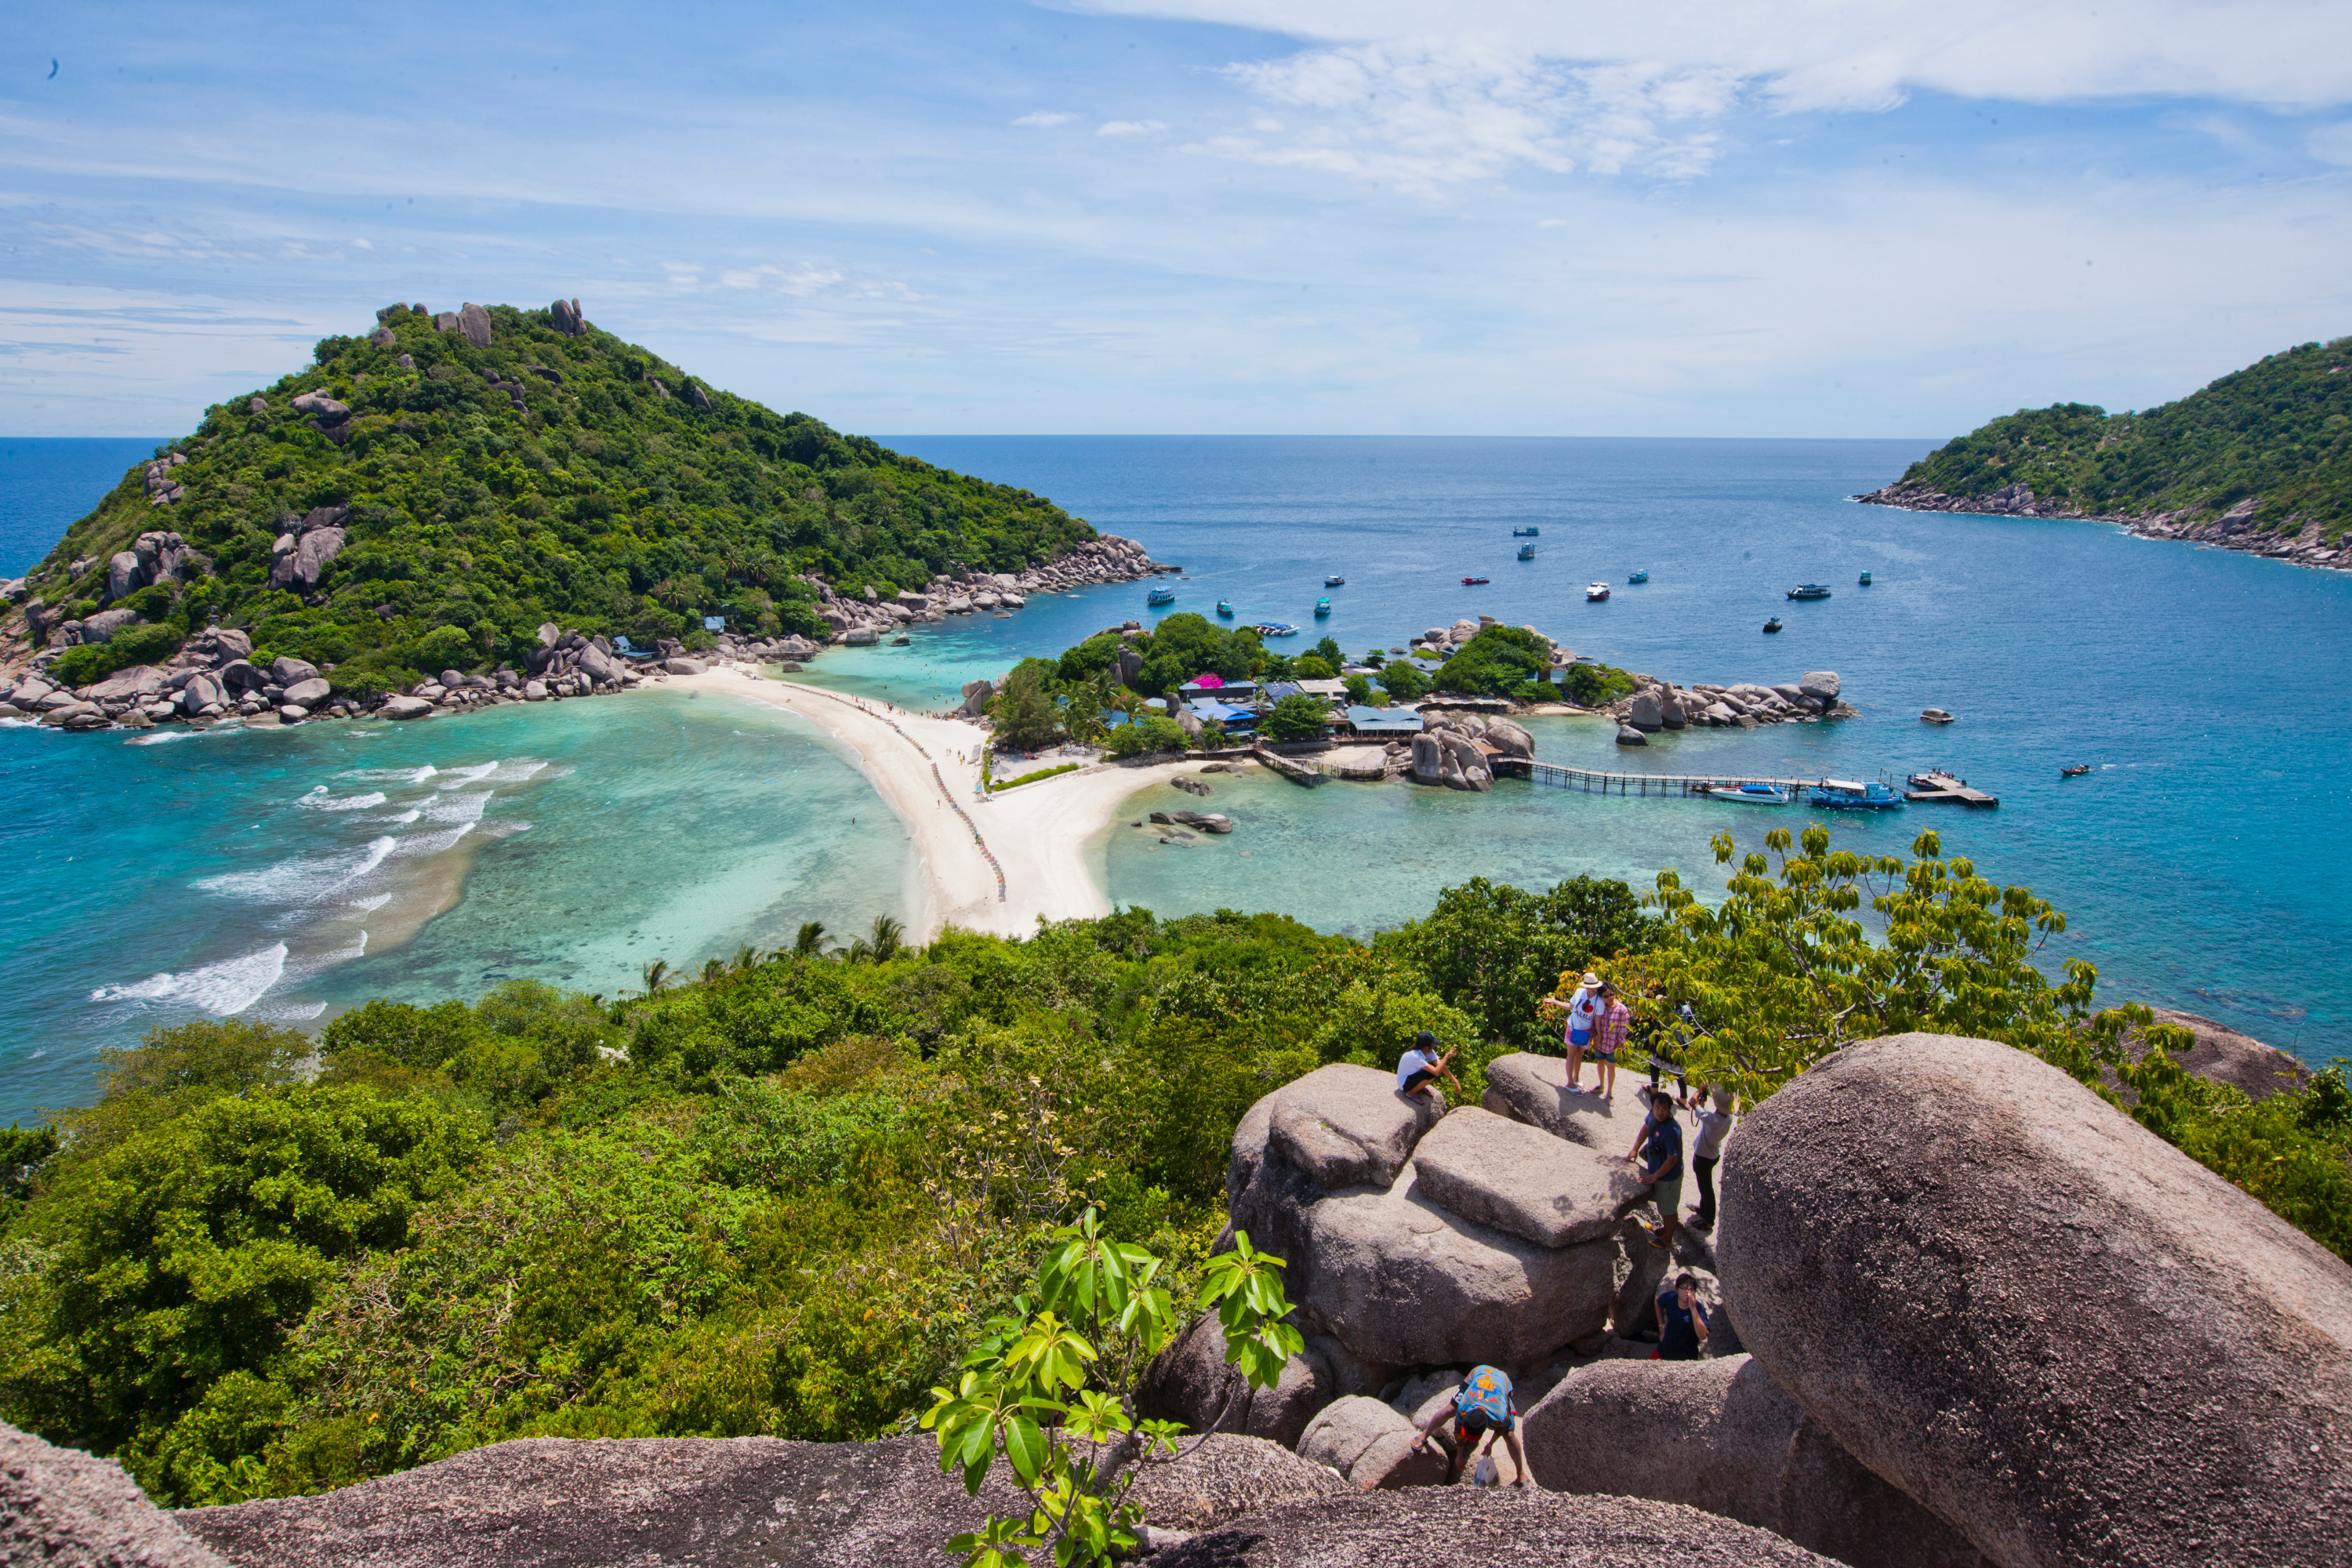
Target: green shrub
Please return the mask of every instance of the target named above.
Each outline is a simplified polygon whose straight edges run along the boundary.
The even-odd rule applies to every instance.
[[[1187,738],[1183,731],[1172,719],[1153,715],[1145,715],[1110,731],[1103,747],[1114,758],[1128,758],[1157,752],[1186,750]]]
[[[992,788],[997,792],[1074,771],[1082,764],[1071,763],[1027,773],[1011,780],[994,784]]]
[[[121,669],[142,664],[161,664],[179,648],[182,636],[170,626],[133,625],[119,628],[106,643],[83,644],[65,651],[50,668],[53,679],[66,689],[87,686]]]
[[[1601,706],[1633,692],[1636,687],[1631,676],[1623,670],[1598,663],[1580,661],[1569,666],[1563,673],[1563,688],[1570,699],[1579,705],[1589,708]]]
[[[1489,625],[1454,652],[1438,670],[1433,682],[1437,689],[1463,694],[1527,700],[1549,670],[1549,643],[1539,635],[1514,627]]]
[[[1329,733],[1328,723],[1332,710],[1322,700],[1302,694],[1296,694],[1280,698],[1262,721],[1262,729],[1269,738],[1277,742],[1287,742],[1323,739]]]

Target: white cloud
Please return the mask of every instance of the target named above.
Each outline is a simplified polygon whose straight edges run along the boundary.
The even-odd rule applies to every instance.
[[[2313,132],[2308,142],[2309,151],[2315,158],[2336,165],[2352,167],[2352,121],[2346,121],[2326,127]]]
[[[1152,134],[1166,130],[1165,123],[1155,120],[1140,121],[1114,120],[1104,123],[1097,129],[1097,135],[1104,137],[1125,137]]]
[[[1035,128],[1050,128],[1068,123],[1078,118],[1073,113],[1064,111],[1038,110],[1016,118],[1011,123],[1016,127]]]
[[[349,242],[358,249],[372,251],[375,248],[370,241],[362,237],[355,237]]]
[[[2040,103],[2147,96],[2202,97],[2300,110],[2352,102],[2352,56],[2340,7],[2301,0],[1989,0],[1967,7],[1935,0],[1456,0],[1444,9],[1444,40],[1548,61],[1626,65],[1665,75],[1683,70],[1726,71],[1794,108],[1885,108],[1915,89]],[[1432,38],[1426,0],[1092,0],[1091,8],[1112,13],[1221,22],[1328,45],[1398,44]]]

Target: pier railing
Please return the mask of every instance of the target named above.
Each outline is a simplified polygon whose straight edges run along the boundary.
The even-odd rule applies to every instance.
[[[1811,788],[1818,780],[1752,775],[1682,775],[1590,770],[1500,754],[1490,760],[1497,774],[1528,777],[1532,783],[1593,793],[1644,796],[1692,795],[1710,790],[1756,784],[1799,789]]]

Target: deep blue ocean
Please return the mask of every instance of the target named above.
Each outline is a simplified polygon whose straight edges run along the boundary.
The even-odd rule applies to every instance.
[[[1173,609],[1292,621],[1359,654],[1471,614],[1536,625],[1584,654],[1680,681],[1779,680],[1832,668],[1862,717],[1834,724],[1666,735],[1629,752],[1596,721],[1538,721],[1540,756],[1617,768],[1874,777],[1940,764],[2001,796],[1997,812],[1921,806],[1834,826],[1842,842],[1898,853],[1926,826],[1997,881],[2027,884],[2069,915],[2046,956],[2096,963],[2105,1001],[2143,1000],[2216,1017],[2315,1061],[2352,1050],[2352,850],[2338,829],[2352,798],[2352,577],[2126,535],[2102,524],[1908,514],[1849,503],[1927,450],[1925,442],[898,437],[887,442],[934,462],[1028,488],[1187,568]],[[844,757],[788,715],[663,694],[495,712],[414,729],[342,725],[158,742],[0,729],[13,807],[0,831],[15,876],[0,888],[0,960],[15,984],[0,1033],[0,1118],[84,1093],[94,1051],[157,1022],[230,1009],[299,1021],[368,994],[467,995],[519,973],[611,994],[656,955],[689,967],[815,917],[840,930],[904,904],[904,838]],[[1719,889],[1707,838],[1729,827],[1748,845],[1802,815],[1680,800],[1601,798],[1507,781],[1495,793],[1222,783],[1233,837],[1174,847],[1123,825],[1158,803],[1140,798],[1094,849],[1111,897],[1164,913],[1220,907],[1283,910],[1324,929],[1366,932],[1423,913],[1437,888],[1476,875],[1538,885],[1588,870],[1649,887],[1662,868]],[[926,707],[968,680],[1148,611],[1135,584],[922,629],[910,647],[830,652],[814,678]],[[152,443],[0,442],[0,572],[20,570]],[[1783,591],[1801,580],[1831,584],[1832,599],[1792,605]],[[1541,528],[1534,562],[1514,558],[1521,526]],[[1948,729],[1918,721],[1930,704],[1959,715]],[[1591,580],[1618,584],[1607,604],[1584,602]]]

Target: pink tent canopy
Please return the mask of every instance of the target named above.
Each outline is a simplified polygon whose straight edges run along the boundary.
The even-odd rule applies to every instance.
[[[1202,689],[1219,689],[1224,683],[1222,677],[1212,672],[1200,675],[1192,684]]]

